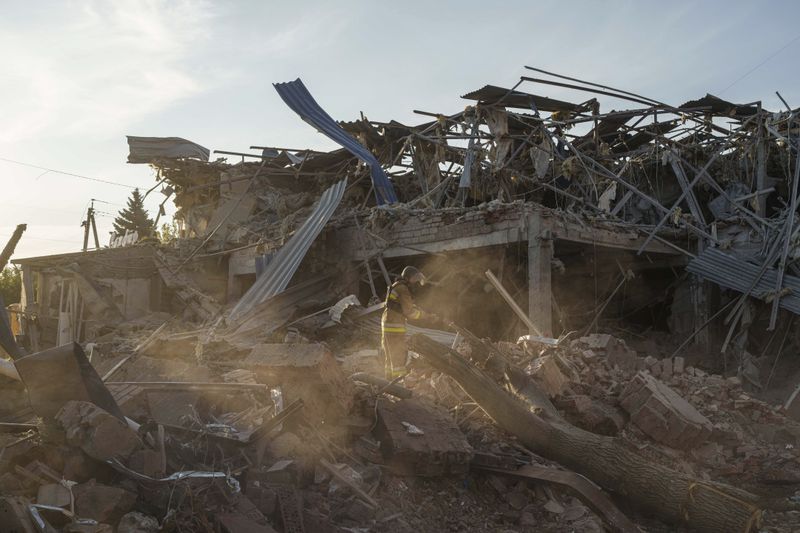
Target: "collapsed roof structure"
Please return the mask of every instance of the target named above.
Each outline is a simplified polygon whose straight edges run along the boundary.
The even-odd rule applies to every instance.
[[[511,383],[518,362],[503,343],[524,336],[525,356],[551,350],[555,369],[543,364],[530,371],[551,385],[554,374],[581,390],[579,369],[594,368],[594,353],[612,354],[607,339],[593,348],[598,330],[667,332],[680,342],[653,349],[664,363],[634,357],[608,367],[632,385],[590,395],[619,401],[641,432],[669,447],[705,446],[711,424],[662,383],[650,381],[652,375],[683,375],[684,350],[705,355],[699,365],[736,379],[749,391],[766,392],[784,347],[800,344],[791,321],[800,312],[797,211],[800,123],[796,110],[767,111],[760,103],[736,104],[711,95],[674,106],[629,92],[529,68],[549,78],[523,77],[511,88],[488,85],[464,95],[467,106],[453,115],[416,111],[427,120],[414,126],[366,119],[340,123],[326,113],[300,80],[274,85],[279,95],[301,118],[342,147],[329,152],[274,146],[250,146],[250,151],[215,150],[225,158],[209,160],[210,151],[185,139],[129,137],[129,162],[151,164],[165,201],[175,201],[181,235],[167,244],[141,240],[137,245],[13,261],[22,268],[23,290],[17,339],[32,353],[74,342],[115,348],[103,365],[107,379],[144,357],[172,357],[222,371],[250,369],[280,383],[285,395],[330,424],[353,408],[352,394],[330,392],[321,400],[291,372],[296,365],[320,380],[322,389],[348,391],[325,348],[284,352],[283,344],[313,346],[324,340],[344,359],[378,343],[377,315],[390,280],[408,263],[422,268],[434,284],[418,295],[421,306],[445,317],[451,331],[417,328],[416,350],[466,391],[479,406],[530,449],[586,475],[614,494],[630,494],[635,480],[620,484],[503,423],[501,396],[481,397],[489,382],[470,381],[470,373],[444,363],[442,343],[456,348],[466,338],[480,366],[499,356]],[[675,511],[687,503],[634,501],[663,520],[709,531],[722,524],[749,531],[761,516],[751,495],[709,484],[723,499],[692,504],[697,515]],[[638,408],[652,396],[686,428],[664,436]],[[402,440],[406,413],[384,407],[373,427],[386,440]],[[457,429],[441,439],[450,445],[442,472],[463,473],[466,448]],[[554,418],[544,421],[559,428],[565,389],[559,385],[547,401],[531,402]],[[534,94],[537,84],[593,94],[577,104]],[[637,105],[632,109],[601,111],[598,96]],[[149,335],[126,349],[118,339],[141,330]],[[789,414],[800,410],[796,393],[785,403]],[[591,441],[617,457],[616,443]],[[706,503],[728,510],[726,519],[705,508]],[[559,438],[592,440],[568,429]],[[119,400],[132,392],[108,383]],[[629,526],[606,516],[606,523],[621,531]],[[566,337],[581,339],[565,355]],[[696,486],[676,477],[673,486]]]

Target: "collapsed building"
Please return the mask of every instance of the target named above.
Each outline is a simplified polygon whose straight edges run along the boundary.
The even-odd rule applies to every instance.
[[[463,96],[470,104],[451,115],[416,111],[427,120],[415,126],[366,119],[338,123],[321,108],[300,80],[274,86],[289,108],[342,148],[330,152],[269,146],[215,153],[185,139],[128,137],[130,163],[152,165],[165,202],[174,201],[181,236],[167,243],[148,242],[56,256],[16,259],[23,281],[16,344],[4,347],[16,363],[2,372],[7,378],[5,420],[12,438],[0,466],[8,516],[67,530],[306,531],[577,530],[636,531],[678,526],[701,531],[788,531],[800,526],[796,508],[800,435],[796,363],[781,355],[799,344],[792,317],[800,311],[796,213],[800,165],[797,110],[766,111],[760,103],[736,104],[710,95],[675,106],[627,92],[534,69],[550,78],[524,77],[511,89],[488,85]],[[406,264],[420,267],[432,282],[416,295],[419,305],[443,318],[446,326],[420,323],[410,327],[416,364],[401,384],[382,380],[379,318],[387,288]],[[595,95],[576,104],[539,95],[528,88],[547,84]],[[598,95],[628,102],[636,108],[601,112]],[[431,494],[444,495],[438,509],[414,507]],[[454,488],[466,478],[479,485],[465,492]],[[178,489],[175,502],[153,487]],[[71,460],[47,463],[56,449]],[[61,374],[78,376],[55,388]],[[66,437],[50,437],[53,425]]]

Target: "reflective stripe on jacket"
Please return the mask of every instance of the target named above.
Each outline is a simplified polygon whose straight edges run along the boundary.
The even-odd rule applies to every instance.
[[[382,323],[382,329],[383,333],[395,333],[406,334],[406,328],[405,324]]]
[[[405,281],[401,280],[396,282],[389,288],[382,317],[382,329],[384,333],[405,333],[405,324],[407,319],[416,320],[423,317],[423,312],[417,308],[414,304],[410,289]]]

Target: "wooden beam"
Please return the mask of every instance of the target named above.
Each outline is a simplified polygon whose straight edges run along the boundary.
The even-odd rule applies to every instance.
[[[488,270],[484,273],[490,282],[509,305],[518,317],[529,329],[530,333],[541,337],[543,335],[532,320],[526,315],[513,298],[503,286],[501,282],[495,277],[491,270]]]

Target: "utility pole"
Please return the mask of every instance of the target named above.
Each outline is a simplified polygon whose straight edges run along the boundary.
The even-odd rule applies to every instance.
[[[83,250],[85,253],[88,249],[89,236],[90,226],[92,231],[96,250],[100,248],[96,225],[94,205],[95,199],[91,199],[91,203],[87,210],[87,216],[86,220],[82,222],[81,226],[84,227],[84,233]]]

